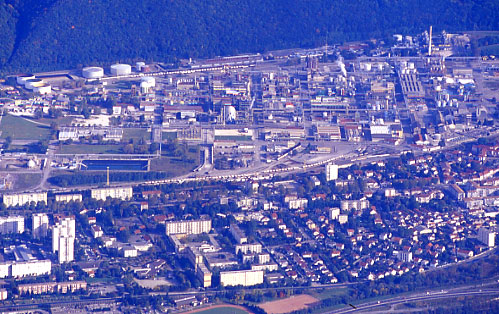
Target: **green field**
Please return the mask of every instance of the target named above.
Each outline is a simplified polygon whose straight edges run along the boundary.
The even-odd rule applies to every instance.
[[[123,139],[126,140],[132,139],[135,140],[139,140],[143,138],[145,140],[149,140],[151,136],[150,132],[146,131],[148,130],[144,128],[124,128],[123,131]]]
[[[71,144],[69,145],[61,145],[57,151],[58,154],[120,154],[124,152],[121,149],[123,145],[115,144],[94,145],[90,144]]]
[[[208,309],[203,311],[195,312],[197,314],[247,314],[251,312],[249,312],[241,309],[229,307],[217,307],[219,308]]]
[[[197,155],[192,158],[188,153],[188,158],[182,159],[174,157],[167,157],[155,158],[151,160],[150,167],[150,171],[164,171],[168,172],[172,176],[178,176],[189,172],[193,170],[198,164],[198,160]]]
[[[330,289],[325,289],[321,291],[318,291],[310,293],[309,294],[321,300],[335,296],[342,295],[347,295],[348,293],[348,288],[334,288]]]
[[[177,133],[175,132],[162,132],[162,138],[163,140],[172,139],[172,140],[177,138]]]
[[[26,119],[18,116],[13,116],[8,114],[2,117],[0,124],[1,138],[6,138],[9,136],[14,140],[49,140],[51,133],[50,127],[37,124]]]

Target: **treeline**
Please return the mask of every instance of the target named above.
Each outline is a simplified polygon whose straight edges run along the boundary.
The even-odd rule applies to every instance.
[[[107,174],[90,174],[74,173],[76,174],[59,175],[51,177],[47,180],[52,184],[57,186],[64,187],[82,185],[86,185],[104,183],[107,181]],[[159,180],[168,178],[170,175],[166,172],[116,172],[114,173],[110,173],[110,181],[113,182],[140,181]]]
[[[435,31],[484,30],[499,29],[499,2],[492,0],[394,0],[273,0],[201,0],[181,1],[159,0],[71,0],[0,0],[0,21],[2,28],[0,35],[0,65],[4,72],[25,70],[32,71],[67,68],[95,64],[104,64],[117,61],[130,62],[138,60],[176,61],[180,58],[201,57],[273,50],[294,47],[306,47],[323,45],[327,39],[330,44],[345,41],[388,37],[395,33],[418,33],[433,25]]]

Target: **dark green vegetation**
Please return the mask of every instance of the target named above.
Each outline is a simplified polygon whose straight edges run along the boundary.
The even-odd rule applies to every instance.
[[[393,32],[406,33],[421,32],[432,24],[435,31],[484,30],[499,30],[499,2],[492,0],[395,0],[362,0],[358,1],[336,0],[229,0],[194,0],[190,1],[158,0],[0,0],[0,23],[2,27],[0,34],[0,66],[4,72],[27,70],[33,71],[54,69],[117,61],[132,61],[136,59],[174,61],[178,58],[211,56],[263,51],[282,48],[315,46],[324,44],[327,36],[330,43],[352,40],[390,36]]]
[[[93,184],[104,183],[107,181],[107,177],[105,173],[95,174],[83,174],[78,172],[72,175],[58,175],[50,177],[48,181],[52,184],[63,187],[79,185],[88,185]],[[110,173],[110,182],[116,182],[143,181],[164,179],[171,176],[169,173],[163,172],[122,172],[118,173]]]

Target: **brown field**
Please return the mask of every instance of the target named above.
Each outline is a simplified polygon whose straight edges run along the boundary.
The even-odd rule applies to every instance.
[[[297,295],[284,299],[270,302],[266,302],[258,306],[269,314],[279,314],[286,313],[298,310],[307,308],[307,305],[318,301],[319,300],[309,295]]]

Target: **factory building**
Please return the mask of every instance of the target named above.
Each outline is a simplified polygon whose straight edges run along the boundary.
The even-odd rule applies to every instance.
[[[37,260],[35,256],[33,256],[32,251],[28,249],[24,244],[20,246],[13,246],[4,248],[4,252],[15,257],[15,261],[5,261],[0,263],[0,278],[14,277],[15,278],[21,278],[29,276],[37,276],[49,274],[51,273],[51,260]]]
[[[252,286],[257,285],[263,283],[263,270],[242,270],[240,271],[234,271],[220,272],[220,284],[225,287],[226,286]]]
[[[200,219],[202,220],[179,221],[175,221],[166,223],[166,235],[177,234],[184,234],[188,235],[205,233],[209,233],[211,229],[211,219]]]
[[[47,193],[45,192],[34,192],[32,193],[26,193],[8,194],[4,194],[3,197],[3,203],[8,207],[13,206],[17,206],[31,203],[32,202],[38,203],[43,201],[43,202],[47,203]]]
[[[97,200],[105,200],[109,197],[114,198],[125,200],[131,199],[133,195],[133,191],[131,186],[127,186],[129,187],[114,187],[94,189],[91,190],[91,197]]]
[[[33,214],[32,219],[32,236],[35,238],[41,238],[47,236],[48,229],[49,225],[49,222],[47,214],[43,213],[36,213],[38,214]]]
[[[70,139],[76,141],[83,137],[84,138],[94,136],[102,136],[104,140],[109,141],[121,141],[123,134],[123,128],[99,127],[82,127],[72,126],[70,127],[61,127],[58,134],[58,141],[64,141]]]
[[[20,216],[10,216],[6,217],[0,217],[0,234],[19,233],[23,233],[24,231],[24,217]]]

